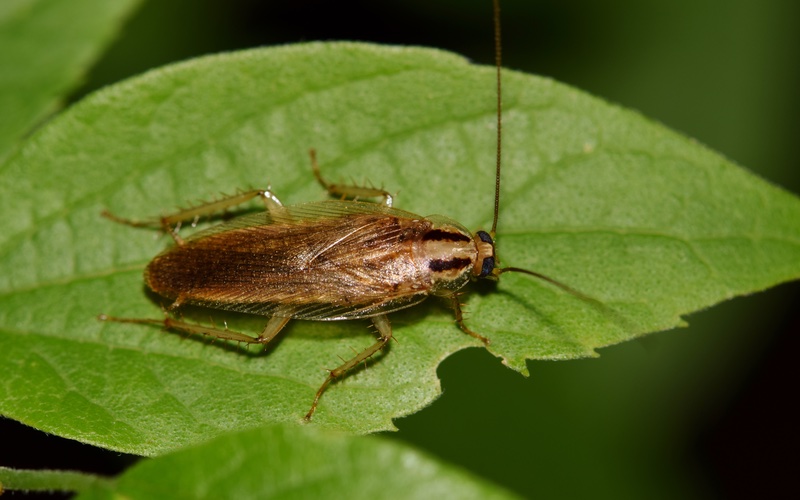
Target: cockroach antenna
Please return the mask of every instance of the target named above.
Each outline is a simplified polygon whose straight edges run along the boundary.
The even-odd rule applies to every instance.
[[[502,54],[501,32],[500,9],[499,0],[493,0],[494,36],[495,66],[496,64],[496,91],[497,95],[496,102],[496,168],[495,185],[494,208],[493,221],[490,233],[493,239],[495,237],[498,220],[499,210],[499,202],[501,183],[502,143],[502,80],[501,76]]]
[[[496,71],[496,164],[495,187],[493,220],[490,235],[493,241],[495,239],[499,215],[500,194],[501,186],[502,146],[502,115],[503,111],[502,100],[502,41],[500,0],[493,0],[494,40],[494,51]],[[581,299],[589,302],[598,303],[598,301],[571,287],[555,279],[541,273],[516,267],[493,268],[492,276],[496,277],[507,272],[513,272],[525,274],[535,277],[551,284]]]

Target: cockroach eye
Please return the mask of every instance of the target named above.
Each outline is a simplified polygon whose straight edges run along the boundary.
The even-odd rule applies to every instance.
[[[487,257],[483,259],[482,268],[481,272],[478,277],[483,278],[491,274],[495,266],[495,257]]]

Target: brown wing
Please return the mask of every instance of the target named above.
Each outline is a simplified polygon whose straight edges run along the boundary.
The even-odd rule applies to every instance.
[[[415,264],[411,243],[432,226],[430,222],[411,213],[367,203],[331,201],[287,207],[268,213],[252,214],[201,232],[186,240],[185,244],[168,249],[151,262],[146,272],[147,283],[157,293],[182,302],[222,309],[266,315],[279,314],[297,318],[320,320],[348,319],[366,317],[393,311],[418,303],[426,298],[431,285],[429,276]]]

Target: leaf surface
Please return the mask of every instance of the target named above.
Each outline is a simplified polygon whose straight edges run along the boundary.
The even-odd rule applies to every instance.
[[[33,136],[3,169],[0,197],[4,215],[0,244],[0,413],[38,428],[111,449],[149,455],[264,422],[300,422],[326,372],[374,341],[367,322],[292,322],[267,353],[188,339],[147,326],[96,322],[95,315],[160,318],[160,302],[144,289],[141,274],[148,261],[169,244],[168,238],[110,222],[99,215],[105,208],[122,217],[144,218],[240,189],[271,186],[285,205],[325,198],[311,173],[308,148],[316,148],[323,173],[333,181],[367,181],[398,194],[394,206],[420,214],[443,214],[475,230],[491,226],[494,173],[494,69],[474,66],[458,56],[434,50],[341,43],[316,43],[211,56],[154,71],[91,95]],[[504,185],[497,239],[501,263],[542,272],[602,302],[602,307],[525,275],[504,274],[499,284],[478,285],[465,299],[468,325],[493,340],[489,349],[516,370],[526,373],[525,359],[566,359],[597,355],[595,349],[682,324],[681,316],[726,299],[797,278],[800,273],[800,204],[796,197],[760,179],[705,148],[638,115],[549,80],[508,71],[504,73]],[[460,332],[447,308],[433,301],[390,316],[397,341],[373,363],[330,386],[311,425],[362,433],[392,428],[391,419],[417,411],[439,396],[436,366],[451,353],[480,343]],[[266,319],[194,310],[189,317],[257,334]]]
[[[17,142],[36,125],[57,109],[67,92],[77,85],[92,62],[109,43],[125,17],[139,4],[139,0],[72,0],[68,2],[54,2],[46,0],[4,0],[0,6],[0,105],[0,161],[10,153]]]
[[[314,429],[301,429],[294,426],[269,426],[224,435],[197,446],[138,463],[118,478],[111,497],[137,498],[174,497],[177,491],[182,498],[374,498],[430,499],[432,495],[455,498],[516,498],[497,487],[437,461],[405,445],[374,437],[351,437],[321,433]],[[101,486],[97,491],[106,494],[109,490]],[[96,498],[94,493],[86,497]]]

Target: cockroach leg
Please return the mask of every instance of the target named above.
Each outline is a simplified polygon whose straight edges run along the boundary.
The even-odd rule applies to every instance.
[[[306,422],[310,420],[315,412],[321,397],[331,382],[347,373],[350,370],[367,360],[383,348],[393,337],[390,323],[386,315],[379,315],[371,318],[378,332],[379,336],[378,341],[338,367],[330,371],[327,378],[317,392],[312,405],[305,417]]]
[[[160,222],[163,229],[169,233],[178,244],[182,244],[182,241],[178,235],[176,230],[171,229],[174,225],[177,228],[182,221],[193,220],[237,206],[247,202],[255,198],[261,198],[265,205],[267,211],[271,212],[282,209],[282,205],[275,195],[269,189],[265,190],[257,189],[255,190],[250,190],[192,207],[187,208],[160,218]]]
[[[186,208],[169,215],[161,217],[160,221],[162,225],[166,225],[170,226],[177,223],[213,214],[244,203],[256,198],[261,198],[268,210],[273,208],[282,207],[282,205],[276,196],[269,190],[255,189],[257,190],[250,190],[192,207]]]
[[[115,222],[135,227],[159,227],[171,236],[179,246],[184,243],[178,234],[181,224],[186,221],[192,221],[193,226],[200,217],[210,215],[244,203],[255,198],[261,198],[265,205],[266,210],[271,214],[283,209],[281,202],[270,190],[255,189],[239,193],[216,200],[191,207],[158,218],[135,220],[119,217],[106,210],[102,212],[103,216]]]
[[[340,184],[331,183],[325,180],[322,176],[316,158],[316,151],[310,148],[309,152],[311,159],[313,172],[319,183],[327,190],[330,195],[339,197],[345,199],[352,199],[356,200],[366,198],[383,198],[382,204],[388,207],[392,207],[393,197],[389,192],[382,189],[364,186]]]
[[[449,296],[450,297],[455,316],[456,322],[463,332],[481,341],[487,347],[490,343],[490,339],[481,335],[467,327],[463,319],[463,313],[459,299],[458,294],[454,293]]]
[[[227,326],[223,329],[190,323],[167,316],[163,319],[133,318],[116,317],[103,314],[97,316],[99,321],[110,321],[124,323],[149,324],[160,325],[167,330],[182,332],[187,334],[207,336],[216,339],[230,340],[250,344],[258,344],[267,345],[283,328],[291,318],[272,316],[261,334],[256,337],[234,331],[228,330]]]
[[[291,318],[288,316],[272,316],[262,332],[256,340],[259,343],[266,345],[284,328]]]

